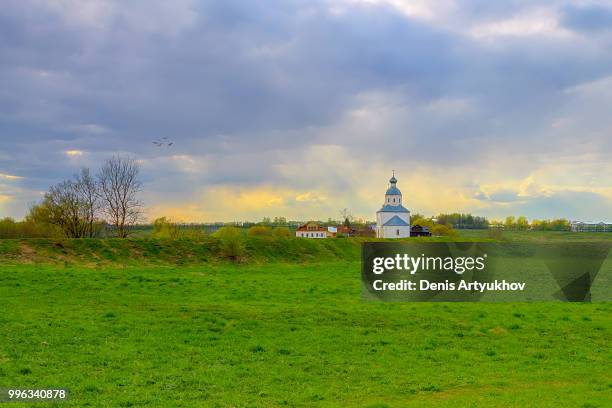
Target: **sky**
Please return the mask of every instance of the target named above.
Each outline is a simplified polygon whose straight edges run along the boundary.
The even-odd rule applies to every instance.
[[[561,217],[573,220],[612,220],[612,2],[489,0],[281,0],[161,1],[139,0],[3,0],[0,10],[0,216],[22,217],[50,186],[89,166],[94,172],[112,154],[128,155],[139,161],[148,219],[166,215],[176,220],[196,222],[250,220],[279,216],[294,220],[340,218],[340,210],[347,207],[354,216],[372,220],[381,204],[393,169],[406,207],[416,213],[467,212],[496,219],[511,215],[542,219]],[[152,143],[162,137],[173,142],[159,147]]]

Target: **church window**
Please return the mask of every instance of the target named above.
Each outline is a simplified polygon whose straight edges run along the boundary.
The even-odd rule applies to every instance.
[[[400,235],[400,231],[398,228],[396,231],[396,235],[399,236]]]

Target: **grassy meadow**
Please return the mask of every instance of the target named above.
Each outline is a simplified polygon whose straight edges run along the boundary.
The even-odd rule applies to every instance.
[[[361,301],[359,239],[314,240],[247,238],[244,258],[240,263],[221,260],[216,240],[0,240],[0,387],[41,388],[64,387],[71,389],[70,399],[58,405],[37,402],[36,406],[182,407],[203,406],[221,407],[334,406],[382,407],[533,406],[606,407],[612,404],[610,304],[526,303],[373,303]],[[504,240],[579,240],[612,239],[612,234],[505,233]],[[478,240],[487,238],[482,230],[463,233],[459,239]],[[31,403],[12,403],[10,407],[31,406]]]

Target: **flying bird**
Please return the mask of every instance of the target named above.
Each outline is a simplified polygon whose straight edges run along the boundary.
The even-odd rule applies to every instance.
[[[151,142],[158,147],[166,146],[168,147],[173,145],[174,143],[167,138],[169,137],[163,137]]]

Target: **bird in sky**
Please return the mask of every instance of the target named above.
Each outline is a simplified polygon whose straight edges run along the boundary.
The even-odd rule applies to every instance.
[[[174,143],[167,138],[169,137],[163,137],[153,141],[151,142],[157,147],[161,147],[165,146],[168,147],[173,145]]]

